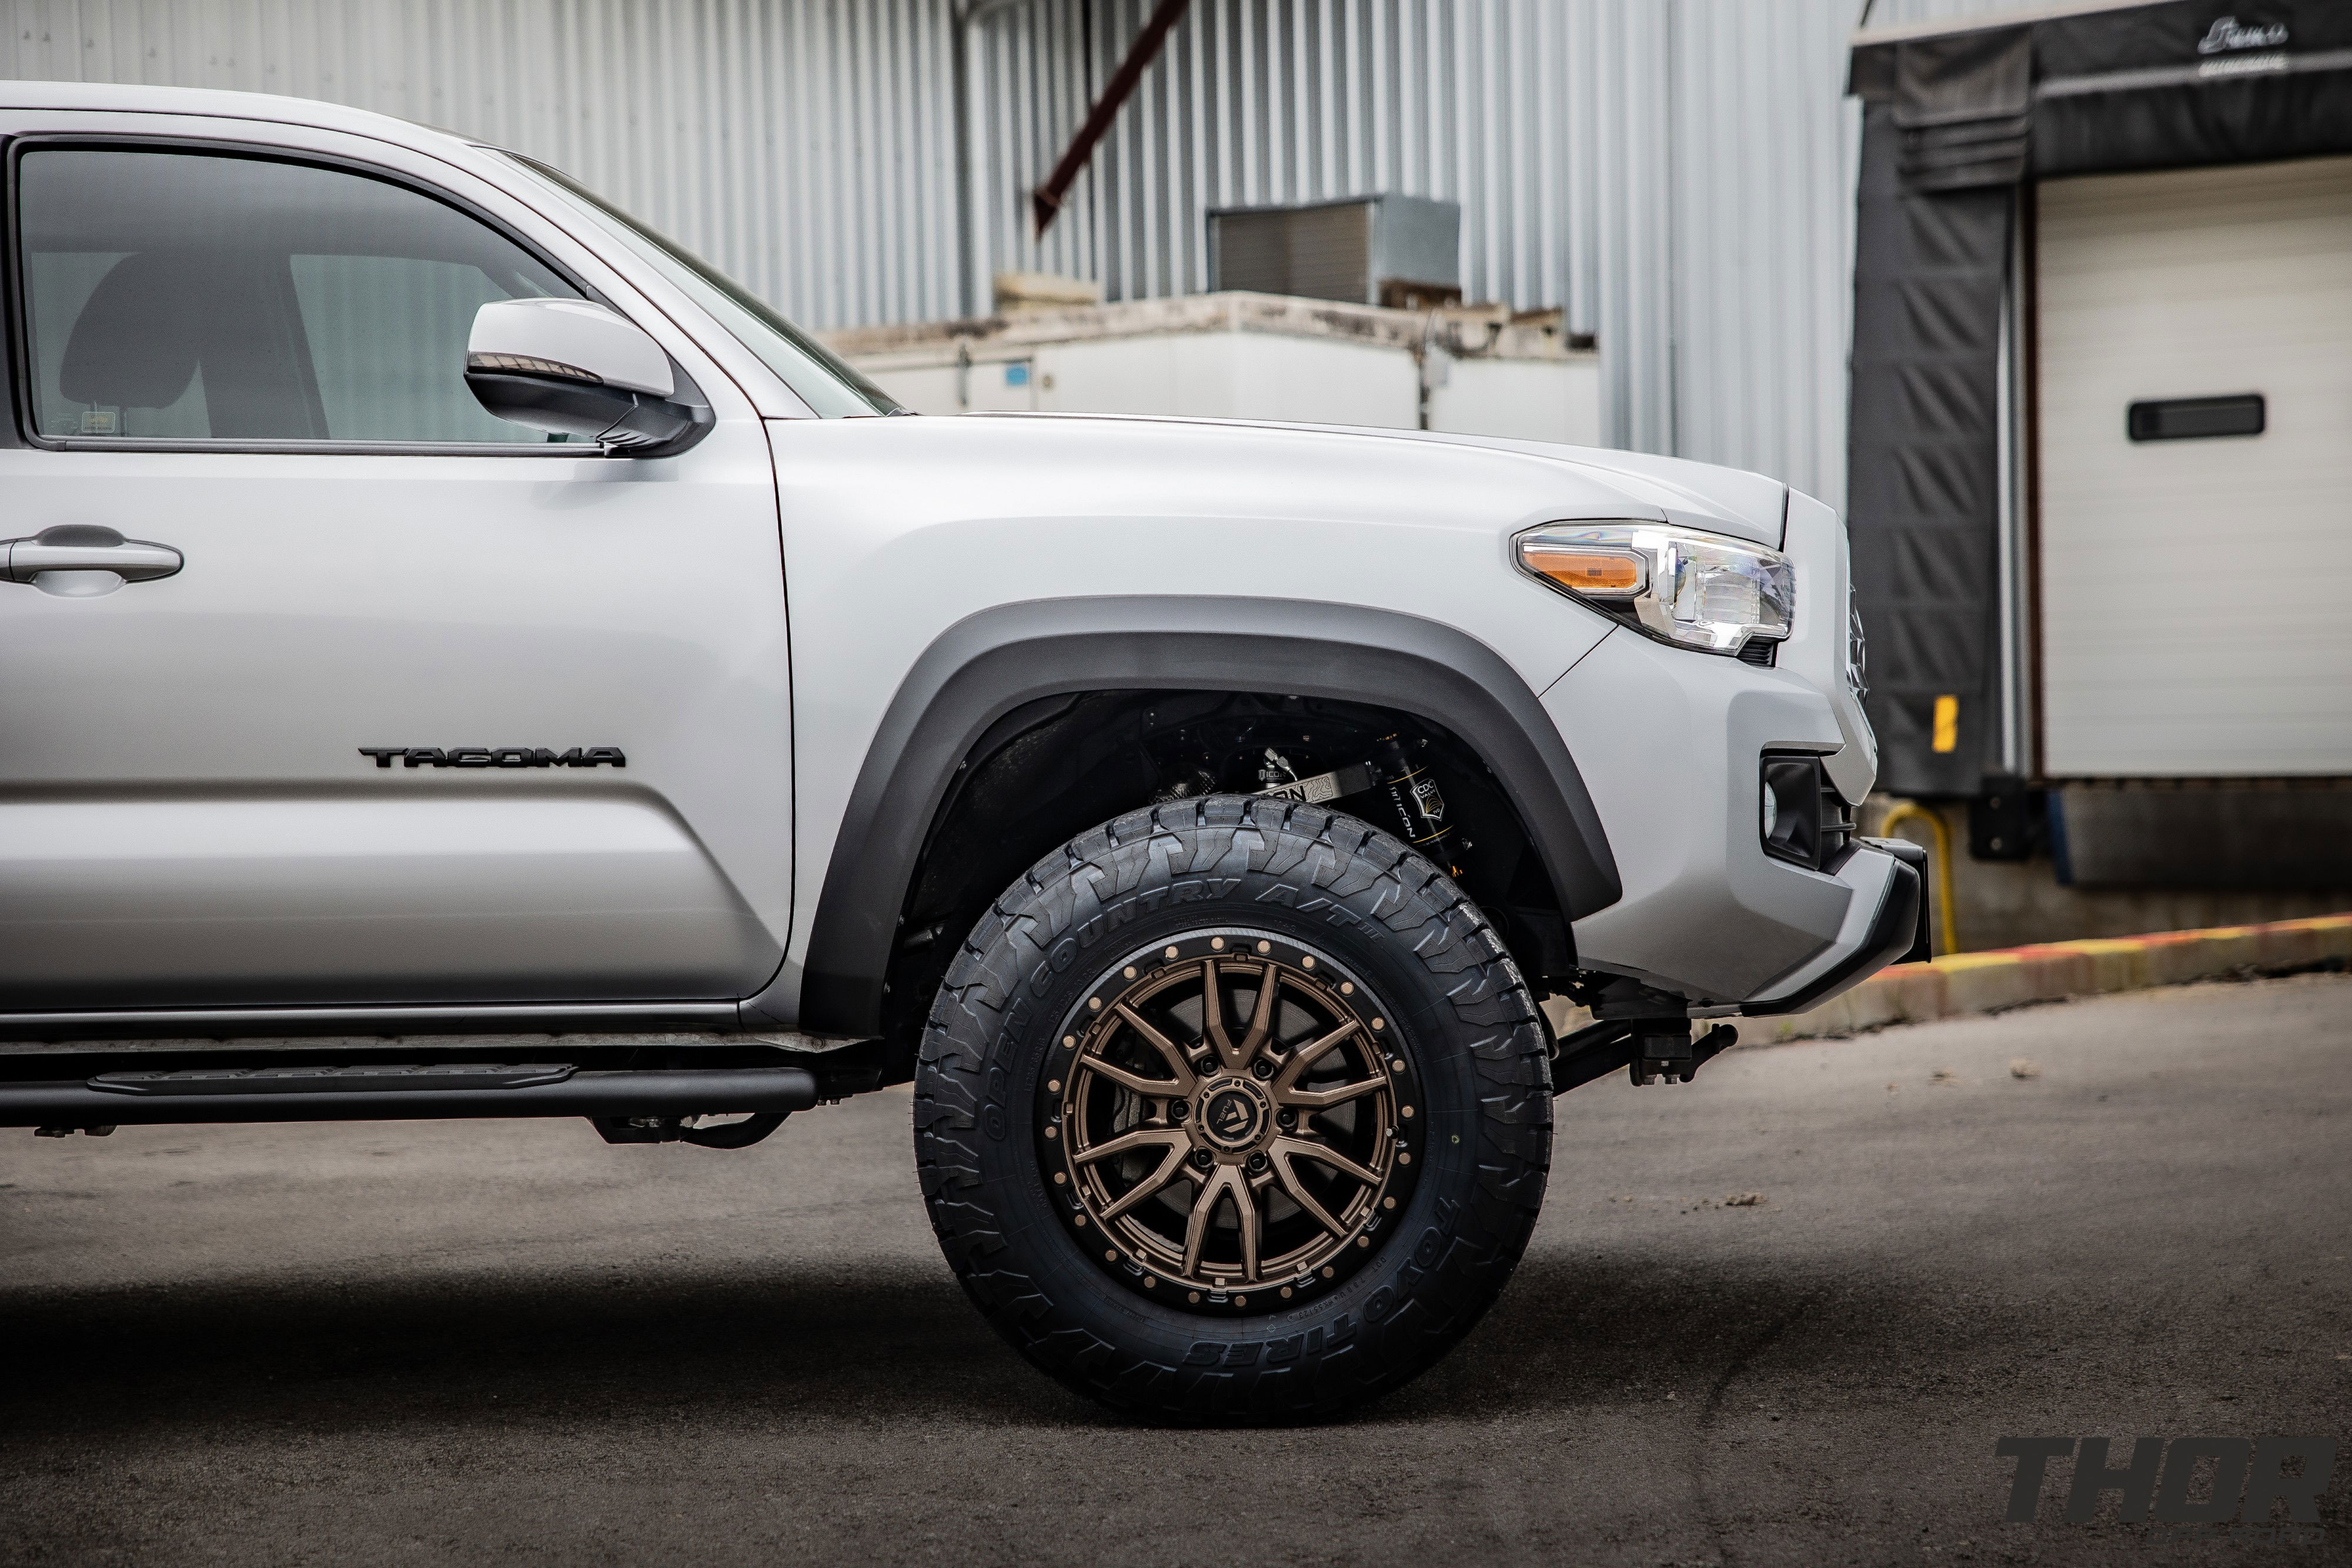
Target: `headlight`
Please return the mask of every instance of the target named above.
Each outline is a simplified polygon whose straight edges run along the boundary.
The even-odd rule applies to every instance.
[[[1752,641],[1778,641],[1790,635],[1794,606],[1794,570],[1781,553],[1693,529],[1660,524],[1555,525],[1519,535],[1514,543],[1518,566],[1540,580],[1662,641],[1735,656]]]

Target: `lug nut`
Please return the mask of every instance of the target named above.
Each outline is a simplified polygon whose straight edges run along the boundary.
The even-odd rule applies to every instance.
[[[1277,1125],[1285,1131],[1295,1130],[1297,1119],[1295,1111],[1285,1109],[1278,1112],[1276,1117]]]
[[[1246,1162],[1246,1168],[1253,1175],[1261,1174],[1266,1169],[1269,1162],[1267,1156],[1261,1152],[1250,1154]]]
[[[1169,1109],[1170,1117],[1172,1122],[1180,1124],[1187,1120],[1189,1113],[1189,1103],[1182,1100],[1175,1100],[1171,1103]]]
[[[1214,1163],[1213,1155],[1206,1149],[1195,1150],[1191,1160],[1196,1167],[1204,1171],[1212,1168]]]
[[[1254,1077],[1262,1081],[1268,1079],[1273,1075],[1274,1069],[1270,1062],[1262,1058],[1253,1063],[1251,1071]]]

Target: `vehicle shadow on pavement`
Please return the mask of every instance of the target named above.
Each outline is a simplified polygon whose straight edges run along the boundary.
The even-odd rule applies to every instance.
[[[1660,1255],[1646,1249],[1637,1256],[1531,1257],[1523,1263],[1501,1301],[1456,1354],[1377,1408],[1388,1418],[1457,1414],[1493,1416],[1558,1413],[1677,1395],[1687,1414],[1697,1415],[1752,1363],[1769,1354],[1775,1377],[1838,1378],[1841,1367],[1866,1364],[1868,1382],[1898,1385],[1937,1376],[1954,1345],[1955,1322],[1928,1287],[1910,1291],[1899,1278]]]
[[[656,1421],[685,1410],[789,1423],[845,1416],[988,1425],[1125,1424],[1033,1372],[988,1329],[939,1270],[902,1264],[879,1269],[775,1268],[752,1275],[578,1270],[525,1277],[220,1284],[192,1288],[68,1289],[0,1294],[16,1369],[0,1400],[0,1416],[20,1431],[94,1433],[132,1427],[293,1423],[317,1435],[488,1419],[511,1424]],[[1895,1375],[1924,1322],[1918,1305],[1887,1291],[1780,1273],[1654,1260],[1531,1258],[1470,1341],[1419,1383],[1351,1418],[1378,1421],[1613,1405],[1659,1369],[1685,1386],[1709,1368],[1729,1371],[1767,1338],[1781,1338],[1779,1353],[1870,1358],[1877,1379]]]

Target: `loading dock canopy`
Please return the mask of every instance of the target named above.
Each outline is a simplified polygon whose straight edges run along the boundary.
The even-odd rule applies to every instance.
[[[2267,161],[2352,151],[2352,6],[2340,0],[2172,3],[2087,10],[1953,29],[1860,36],[1852,54],[1851,90],[1864,99],[1849,437],[1849,507],[1857,596],[1870,639],[1870,715],[1880,741],[1882,788],[1902,794],[1968,796],[2001,768],[2000,361],[2004,295],[2021,184],[2053,175]]]

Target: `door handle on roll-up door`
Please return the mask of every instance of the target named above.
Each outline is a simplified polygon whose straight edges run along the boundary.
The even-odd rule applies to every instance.
[[[114,529],[96,525],[62,525],[45,529],[38,536],[0,541],[0,580],[32,584],[52,593],[81,597],[110,592],[125,583],[164,578],[182,570],[184,558],[178,549],[155,542],[127,539]]]

